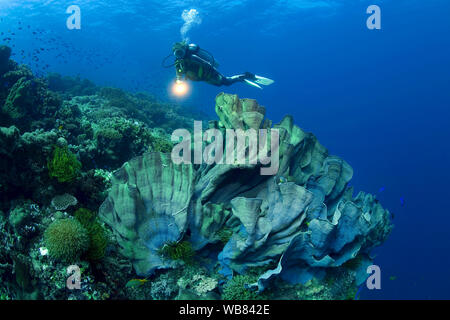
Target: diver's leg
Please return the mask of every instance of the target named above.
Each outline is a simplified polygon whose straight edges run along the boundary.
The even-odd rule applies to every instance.
[[[246,72],[246,73],[238,75],[236,75],[228,77],[223,77],[223,85],[227,85],[228,86],[238,82],[243,82],[246,80],[251,80],[255,79],[255,75],[249,72]]]
[[[226,77],[225,77],[219,72],[214,68],[215,69],[211,69],[205,78],[205,81],[213,85],[218,86],[227,85],[225,86],[231,85],[231,82],[229,85]]]
[[[207,81],[209,83],[218,86],[229,86],[235,83],[240,82],[245,82],[249,84],[258,88],[262,88],[256,83],[258,81],[258,77],[254,74],[249,72],[245,72],[244,74],[234,75],[235,76],[226,77],[221,74],[215,69],[214,69],[208,74]]]

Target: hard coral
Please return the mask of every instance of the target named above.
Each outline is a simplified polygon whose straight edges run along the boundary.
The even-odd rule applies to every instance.
[[[173,268],[177,266],[173,258],[179,254],[175,244],[186,235],[197,256],[216,254],[220,267],[220,274],[226,277],[238,274],[247,274],[247,268],[263,267],[255,280],[246,284],[260,292],[272,286],[272,281],[283,280],[293,285],[302,284],[314,277],[323,276],[324,272],[337,268],[359,254],[369,255],[371,250],[385,240],[391,229],[389,212],[381,207],[375,197],[361,192],[355,198],[349,184],[354,172],[348,163],[336,156],[330,155],[313,134],[307,133],[294,124],[292,117],[285,117],[280,123],[273,126],[279,133],[279,171],[274,177],[259,175],[261,164],[231,165],[224,164],[195,166],[190,164],[175,165],[167,154],[153,152],[133,159],[114,172],[111,190],[108,197],[100,208],[99,215],[111,228],[120,246],[121,253],[132,261],[137,274],[141,276],[150,276],[156,269]],[[240,100],[235,96],[220,94],[216,100],[218,114],[224,129],[266,128],[267,122],[253,112],[263,115],[264,111],[254,100]],[[358,286],[365,270],[359,269],[352,274]],[[161,250],[164,255],[172,259],[161,259]],[[218,241],[226,242],[225,247]]]
[[[258,293],[247,288],[246,285],[251,283],[257,281],[257,277],[248,275],[236,275],[230,280],[225,284],[222,296],[223,300],[255,300],[259,298]]]
[[[62,220],[57,220],[50,224],[44,235],[46,246],[48,248],[50,257],[63,262],[70,263],[76,261],[89,247],[89,238],[88,233],[81,223],[74,219],[60,219]]]
[[[76,198],[71,195],[66,193],[62,195],[56,196],[52,199],[52,205],[55,209],[59,211],[62,210],[66,210],[68,207],[76,205],[78,202]]]
[[[3,107],[3,112],[7,113],[10,117],[14,119],[18,119],[24,117],[28,112],[32,112],[33,105],[37,102],[35,101],[36,97],[36,86],[34,80],[29,80],[24,77],[17,81],[11,89]]]

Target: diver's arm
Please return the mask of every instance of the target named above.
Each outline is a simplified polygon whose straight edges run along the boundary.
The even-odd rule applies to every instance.
[[[178,71],[178,68],[176,71],[176,79],[177,81],[181,81],[183,76],[183,75],[182,73]]]
[[[178,60],[177,60],[175,64],[176,74],[176,80],[182,80],[184,72],[183,73],[183,69],[182,62]]]

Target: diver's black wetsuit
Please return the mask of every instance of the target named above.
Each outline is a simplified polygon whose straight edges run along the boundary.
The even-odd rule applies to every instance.
[[[179,49],[174,49],[174,53],[177,58],[175,64],[177,75],[177,79],[181,79],[183,75],[188,79],[194,81],[204,81],[216,86],[223,86],[221,85],[229,86],[235,83],[247,80],[252,80],[256,77],[251,73],[247,72],[243,74],[229,77],[223,76],[216,68],[218,65],[213,56],[206,51],[193,44],[187,45],[181,48],[179,53],[176,51]]]

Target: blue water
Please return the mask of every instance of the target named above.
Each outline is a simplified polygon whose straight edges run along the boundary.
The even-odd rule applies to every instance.
[[[87,78],[99,84],[152,92],[165,99],[172,99],[168,93],[169,82],[174,78],[174,70],[161,68],[161,60],[170,53],[171,44],[180,40],[181,14],[184,9],[195,8],[203,21],[187,33],[191,40],[214,54],[224,74],[229,75],[249,71],[275,79],[276,83],[262,91],[239,84],[229,88],[218,88],[199,83],[192,84],[190,96],[178,102],[186,106],[194,105],[213,116],[214,98],[222,90],[257,100],[267,108],[267,117],[277,122],[286,114],[292,114],[300,127],[315,134],[330,151],[348,161],[355,171],[352,184],[356,189],[378,194],[382,204],[395,214],[395,229],[386,243],[378,249],[375,261],[382,269],[382,289],[378,291],[361,290],[361,299],[449,299],[450,239],[449,189],[450,137],[450,3],[444,0],[328,1],[299,0],[207,1],[118,1],[86,1],[0,0],[0,31],[17,30],[9,44],[17,55],[12,58],[32,66],[37,73],[55,72]],[[379,5],[382,11],[382,30],[368,30],[366,26],[366,8],[373,3]],[[82,17],[81,30],[67,30],[65,9],[72,4],[80,5]],[[46,50],[34,53],[40,61],[32,62],[33,57],[26,54],[42,48]]]

